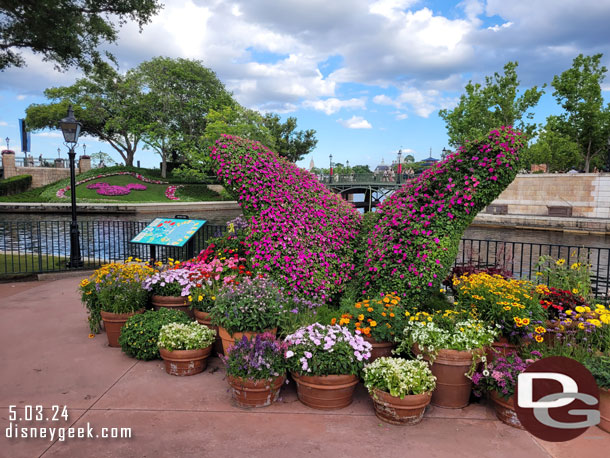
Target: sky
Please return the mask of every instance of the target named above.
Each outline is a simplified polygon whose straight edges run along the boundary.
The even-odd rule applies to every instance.
[[[127,23],[120,31],[118,43],[106,46],[119,61],[119,70],[123,72],[158,55],[196,59],[214,71],[239,103],[249,108],[298,118],[298,130],[315,129],[318,143],[314,151],[297,164],[308,168],[312,159],[317,167],[328,167],[330,153],[335,163],[366,164],[372,167],[395,160],[399,149],[419,160],[432,156],[439,158],[443,148],[448,148],[446,126],[437,111],[454,107],[469,80],[483,83],[485,76],[500,72],[508,61],[517,61],[522,88],[547,84],[543,98],[534,110],[536,122],[543,123],[548,115],[562,112],[552,95],[551,78],[570,68],[576,55],[603,53],[602,63],[610,68],[610,0],[465,0],[461,2],[422,0],[166,0],[164,9],[140,32],[136,24]],[[27,67],[0,71],[0,145],[6,148],[5,138],[9,136],[11,148],[20,155],[18,119],[25,117],[25,110],[31,103],[45,103],[44,88],[70,85],[82,75],[77,68],[60,73],[37,55],[25,51]],[[48,157],[68,157],[59,130],[32,134],[32,155]],[[120,162],[120,156],[107,144],[85,136],[79,141],[78,153],[104,151]],[[139,150],[135,157],[145,167],[158,167],[159,157],[151,151]],[[603,83],[605,101],[610,100],[610,78]]]

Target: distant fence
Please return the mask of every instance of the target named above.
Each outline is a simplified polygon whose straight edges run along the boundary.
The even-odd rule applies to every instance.
[[[502,267],[512,272],[516,278],[535,279],[536,264],[540,256],[547,255],[565,259],[567,263],[587,261],[591,266],[591,277],[595,296],[601,298],[610,296],[610,248],[605,248],[473,239],[461,239],[456,264],[495,267]],[[67,266],[70,250],[70,221],[16,221],[12,222],[0,222],[0,275],[61,271],[70,270]],[[87,268],[96,268],[105,263],[124,260],[130,256],[149,260],[150,246],[129,243],[148,223],[135,221],[110,220],[106,221],[79,221],[81,256]],[[165,262],[169,258],[184,260],[201,251],[208,245],[208,240],[226,232],[226,226],[205,224],[193,239],[192,253],[188,252],[189,247],[156,247],[156,258]]]

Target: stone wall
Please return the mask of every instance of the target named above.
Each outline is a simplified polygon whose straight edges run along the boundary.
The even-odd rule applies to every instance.
[[[55,160],[55,167],[17,167],[15,164],[15,155],[10,153],[6,154],[2,153],[3,178],[9,178],[13,176],[26,174],[32,176],[32,188],[41,187],[59,180],[70,177],[70,169],[64,166],[63,160]],[[83,156],[79,159],[76,171],[77,175],[85,172],[91,169],[91,159],[87,156]]]
[[[513,182],[491,205],[496,207],[507,206],[507,214],[548,216],[550,212],[569,209],[572,217],[599,218],[610,218],[610,174],[591,173],[587,174],[577,173],[579,174],[528,174],[518,175]]]

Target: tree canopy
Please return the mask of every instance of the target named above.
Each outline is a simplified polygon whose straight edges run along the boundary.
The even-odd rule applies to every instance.
[[[578,146],[581,162],[585,172],[589,171],[591,163],[597,161],[601,164],[602,153],[607,151],[610,134],[610,104],[604,106],[604,102],[601,92],[601,86],[604,80],[607,69],[601,65],[602,53],[587,57],[581,54],[573,60],[573,66],[561,74],[553,78],[552,85],[555,90],[553,95],[564,111],[561,115],[549,117],[549,121],[556,125],[555,130]]]
[[[516,71],[518,62],[508,62],[504,67],[504,74],[494,73],[493,77],[485,76],[485,85],[470,82],[465,86],[465,93],[461,95],[458,105],[452,110],[445,109],[439,110],[439,116],[445,121],[450,144],[455,147],[463,145],[466,140],[480,137],[494,128],[502,126],[514,126],[529,138],[533,136],[536,129],[536,124],[525,121],[532,119],[534,114],[531,110],[538,102],[544,91],[536,86],[526,90],[520,95],[518,90],[519,82]]]
[[[163,8],[159,0],[50,0],[22,1],[0,0],[0,71],[13,67],[21,67],[26,65],[20,50],[28,49],[43,56],[44,60],[53,61],[58,69],[66,69],[72,66],[79,66],[86,69],[102,59],[98,47],[102,42],[116,43],[119,28],[129,20],[135,21],[141,29]],[[111,54],[106,53],[107,57],[112,58]]]

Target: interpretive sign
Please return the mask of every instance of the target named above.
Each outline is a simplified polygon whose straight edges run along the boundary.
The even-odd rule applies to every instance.
[[[171,218],[156,218],[145,228],[130,241],[133,243],[147,244],[154,245],[180,247],[184,246],[197,232],[206,222],[206,220],[180,219]]]

